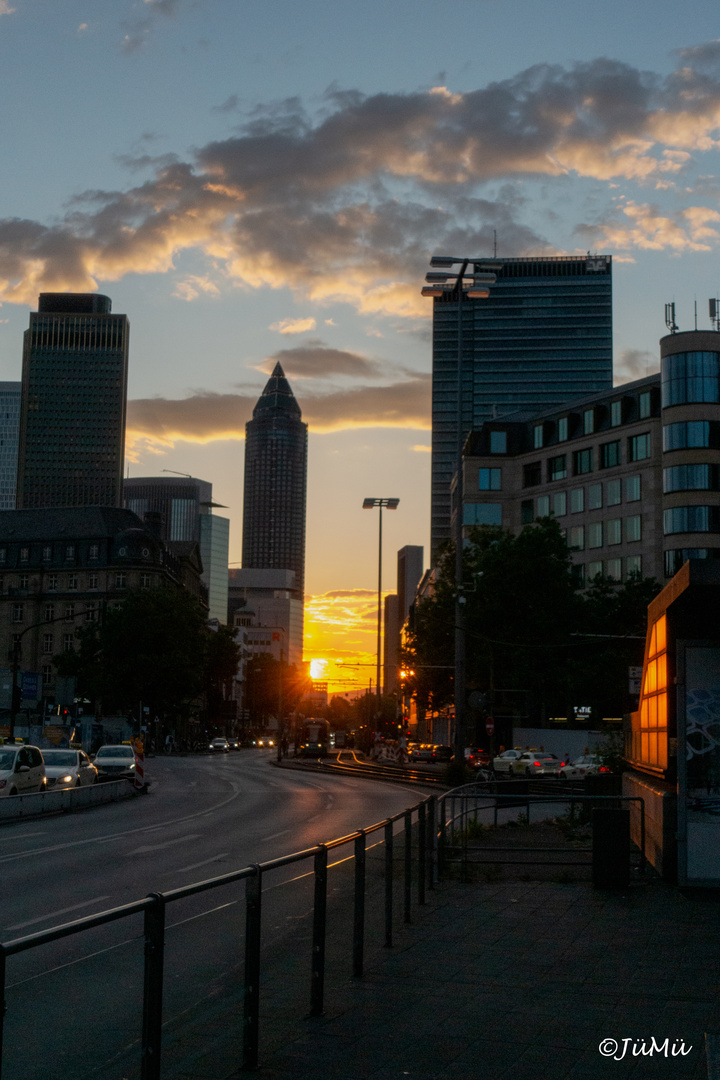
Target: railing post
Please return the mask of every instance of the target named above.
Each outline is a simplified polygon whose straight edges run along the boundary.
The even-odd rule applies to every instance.
[[[359,977],[363,976],[364,952],[365,889],[366,865],[366,833],[362,829],[354,844],[355,866],[353,940],[353,977]]]
[[[412,868],[412,810],[406,810],[404,817],[404,923],[411,923],[411,890]]]
[[[7,1005],[5,997],[6,973],[6,957],[4,948],[0,945],[0,1077],[2,1073],[3,1037],[4,1017],[7,1011]]]
[[[426,806],[424,801],[418,806],[418,904],[422,906],[425,902],[425,867],[426,845]]]
[[[162,1012],[165,921],[165,900],[161,894],[151,893],[152,904],[145,909],[144,918],[144,985],[141,1053],[141,1080],[159,1080],[161,1073]]]
[[[393,908],[393,821],[387,821],[384,827],[385,859],[385,947],[391,948],[393,943],[393,928],[392,924]]]
[[[243,1070],[256,1070],[258,1063],[259,1021],[259,991],[260,969],[262,873],[259,866],[255,863],[253,876],[246,879],[246,918],[244,984],[243,1053]]]
[[[435,856],[436,834],[436,795],[431,795],[428,802],[428,813],[427,846],[428,854],[427,879],[428,889],[433,890],[435,883]]]
[[[314,858],[314,876],[315,880],[311,984],[311,1003],[310,1016],[317,1017],[323,1015],[326,920],[327,894],[327,848],[323,845],[319,845]]]

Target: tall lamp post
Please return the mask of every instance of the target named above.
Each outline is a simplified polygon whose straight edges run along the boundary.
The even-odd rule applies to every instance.
[[[485,264],[480,260],[442,256],[431,256],[430,266],[442,272],[428,272],[422,295],[428,297],[444,297],[457,303],[456,426],[456,474],[454,535],[455,558],[455,634],[454,704],[455,709],[454,754],[456,764],[463,765],[467,733],[466,700],[466,654],[465,605],[463,565],[463,451],[466,434],[463,423],[463,304],[465,300],[488,299],[490,285],[495,283],[497,263]]]
[[[364,499],[363,509],[379,508],[379,538],[378,561],[378,606],[377,629],[377,670],[376,691],[378,710],[380,706],[381,654],[382,602],[382,514],[383,508],[390,510],[396,510],[399,503],[399,498],[381,498],[369,497]]]

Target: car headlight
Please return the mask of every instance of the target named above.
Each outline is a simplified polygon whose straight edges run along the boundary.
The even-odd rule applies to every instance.
[[[73,778],[73,776],[69,774],[60,778],[60,783],[67,783],[72,782]]]

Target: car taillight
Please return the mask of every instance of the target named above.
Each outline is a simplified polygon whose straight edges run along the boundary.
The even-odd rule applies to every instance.
[[[608,772],[609,770],[609,768],[604,766],[600,766],[598,771],[601,772]]]
[[[533,762],[533,763],[536,767],[540,767],[541,765],[541,763],[536,761],[537,762]]]

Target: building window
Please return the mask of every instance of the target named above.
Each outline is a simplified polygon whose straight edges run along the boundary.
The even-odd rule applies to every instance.
[[[99,545],[95,544],[90,544],[89,549],[88,556],[90,560],[97,560],[99,556]]]
[[[582,551],[585,547],[585,531],[583,525],[571,527],[569,531],[569,545],[571,549]]]
[[[606,485],[606,506],[620,505],[621,501],[621,482],[619,478],[608,482]]]
[[[97,573],[89,573],[87,579],[87,585],[88,589],[93,590],[98,589],[98,577]]]
[[[578,513],[584,511],[584,489],[582,488],[570,490],[570,507],[571,513]]]
[[[528,500],[521,501],[521,524],[523,525],[532,524],[534,520],[534,514],[533,499]]]
[[[151,575],[148,573],[140,573],[140,589],[149,589],[151,584]]]
[[[664,407],[688,403],[718,402],[720,398],[718,377],[720,357],[716,352],[696,351],[671,355],[664,358],[662,364],[662,403]]]
[[[58,587],[58,575],[53,573],[47,576],[47,590],[56,590]]]
[[[663,491],[666,493],[685,490],[720,490],[720,471],[716,465],[710,464],[684,464],[663,469]]]
[[[65,560],[73,560],[75,557],[75,545],[66,545],[65,550]]]
[[[43,644],[42,648],[43,654],[52,654],[54,650],[53,634],[49,633],[45,633],[43,636]]]
[[[716,558],[720,557],[720,548],[701,548],[699,549],[686,549],[668,550],[664,551],[665,571],[665,577],[672,577],[682,566],[689,559],[701,559]]]
[[[42,555],[43,561],[47,562],[51,561],[52,557],[52,546],[44,546]]]
[[[69,574],[67,581],[67,586],[68,590],[76,590],[78,586],[78,578],[76,574]]]
[[[0,549],[0,565],[5,564],[7,556],[7,551],[4,547]]]
[[[629,579],[642,576],[642,556],[638,555],[627,556],[625,561],[626,575],[626,579]]]
[[[581,589],[585,587],[585,568],[584,564],[573,564],[571,567],[571,575],[576,588]]]
[[[601,509],[603,505],[602,484],[593,484],[588,487],[588,510]]]
[[[44,685],[52,681],[52,664],[43,664],[41,667],[41,672]]]
[[[96,602],[90,602],[86,604],[84,615],[85,622],[92,622],[97,621],[98,613],[98,608]]]
[[[480,468],[478,484],[479,490],[501,490],[501,469],[497,468]]]
[[[619,582],[622,576],[622,560],[619,558],[607,559],[606,572],[607,577],[614,581]]]
[[[628,460],[633,462],[646,459],[650,457],[651,451],[650,432],[632,437],[628,440]]]
[[[74,650],[75,639],[73,634],[63,634],[63,651],[67,652]]]
[[[46,622],[50,622],[54,620],[55,616],[55,607],[54,603],[46,603],[44,609],[44,617]]]
[[[585,435],[593,434],[595,429],[594,416],[594,409],[589,409],[584,412],[583,417],[583,431]]]
[[[502,504],[498,503],[465,503],[463,525],[489,525],[500,526],[502,523]]]
[[[596,577],[603,575],[603,565],[602,561],[594,561],[587,564],[587,578],[589,582],[594,581]]]
[[[621,464],[621,445],[619,440],[600,445],[600,467],[603,469],[615,467]]]
[[[603,545],[603,522],[596,522],[588,525],[588,548],[601,548]]]
[[[627,477],[625,480],[625,498],[626,502],[630,502],[639,501],[641,498],[641,478],[639,474],[635,476]]]
[[[126,574],[123,572],[119,572],[115,574],[115,589],[126,589]]]
[[[694,448],[708,448],[716,442],[710,438],[712,430],[709,421],[688,421],[670,424],[663,427],[663,451],[667,452],[675,450]]]
[[[634,515],[625,519],[625,538],[627,542],[635,542],[642,540],[642,519],[641,515]]]
[[[567,467],[566,456],[564,454],[548,459],[548,480],[555,481],[567,478]]]
[[[644,391],[639,396],[639,415],[640,419],[645,419],[651,417],[652,405],[651,391]]]
[[[622,422],[622,400],[616,400],[611,403],[610,408],[610,423],[612,427],[619,426]]]
[[[19,588],[22,589],[27,590],[29,586],[29,575],[25,574],[19,575]]]
[[[593,448],[585,448],[585,449],[574,452],[574,475],[580,475],[593,472]]]
[[[622,541],[622,519],[619,518],[615,519],[611,519],[605,522],[605,541],[608,546],[619,545]]]
[[[542,466],[540,460],[523,466],[523,485],[526,487],[539,485],[542,481]]]
[[[557,437],[558,441],[567,441],[568,437],[568,417],[563,417],[558,420],[557,429]]]
[[[533,445],[535,449],[542,448],[544,443],[543,437],[544,433],[542,424],[534,425],[533,434]]]
[[[549,496],[541,496],[536,500],[537,514],[538,517],[547,517],[550,513],[550,503]]]
[[[552,514],[557,517],[565,516],[567,512],[567,497],[565,492],[560,492],[553,495],[552,500]]]
[[[64,618],[67,622],[75,618],[75,603],[67,603],[65,606]]]
[[[639,730],[633,727],[632,736],[633,744],[632,757],[648,765],[664,768],[667,766],[667,691],[668,680],[667,661],[666,618],[663,614],[652,627],[646,665],[644,670],[639,713]]]
[[[715,506],[708,506],[697,505],[675,507],[664,511],[663,516],[664,535],[670,535],[676,533],[709,532],[715,533],[720,531],[720,508]]]
[[[505,454],[507,451],[507,435],[506,431],[500,430],[494,430],[490,432],[490,454]]]
[[[21,547],[19,553],[19,559],[20,563],[27,563],[29,560],[29,547]]]
[[[24,604],[19,602],[13,603],[12,614],[12,622],[22,622],[24,617]]]

